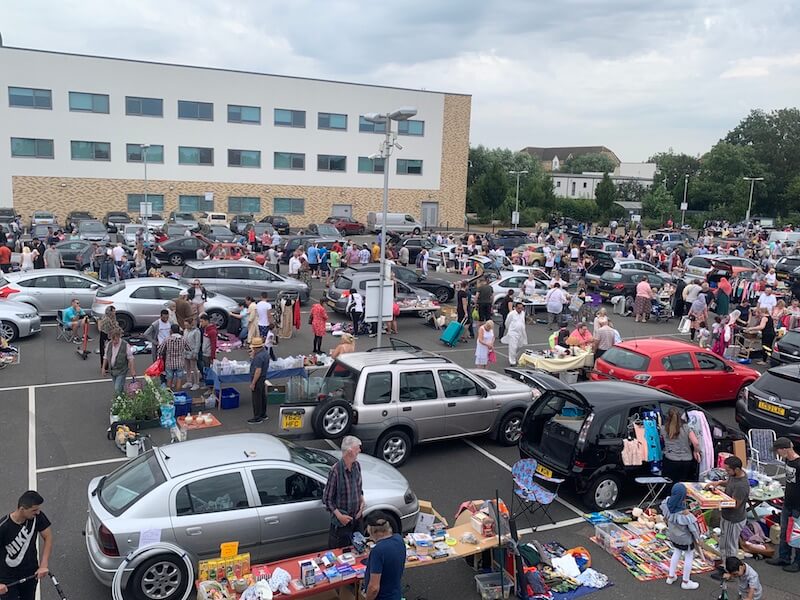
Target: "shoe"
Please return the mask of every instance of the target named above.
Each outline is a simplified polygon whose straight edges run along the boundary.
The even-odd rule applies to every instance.
[[[190,390],[192,391],[196,391],[200,388],[199,384],[195,384],[191,386]]]
[[[93,337],[87,336],[87,341],[93,341],[94,339]]]
[[[182,387],[182,389],[190,389],[192,385],[191,383],[187,382]]]
[[[783,567],[783,571],[791,573],[795,573],[800,572],[800,564],[797,563],[793,563]]]
[[[259,424],[263,422],[263,419],[260,417],[254,417],[247,420],[247,422],[251,424]]]
[[[672,585],[677,579],[677,577],[667,577],[666,582],[667,585]]]
[[[710,577],[716,581],[722,581],[723,577],[723,575],[722,571],[718,570],[716,570],[710,574]]]
[[[786,566],[790,565],[790,562],[777,556],[766,560],[765,563],[774,566]]]
[[[681,584],[681,588],[684,590],[691,590],[696,589],[699,587],[699,583],[694,581],[689,580],[691,581],[683,581]]]
[[[262,421],[269,421],[269,417],[265,414],[260,417]]]
[[[80,345],[82,342],[82,340],[78,338],[73,338],[72,343],[78,345]]]

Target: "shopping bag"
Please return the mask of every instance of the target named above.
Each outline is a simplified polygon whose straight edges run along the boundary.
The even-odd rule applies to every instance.
[[[125,386],[125,390],[129,395],[133,395],[141,390],[143,386],[142,382],[136,381],[133,377]]]
[[[496,354],[494,350],[490,350],[492,351],[489,351],[487,361],[488,359],[488,363],[493,364],[497,362],[497,359]]]
[[[577,296],[574,296],[571,300],[568,307],[570,311],[575,312],[579,312],[582,307],[585,301]]]
[[[160,357],[146,369],[144,373],[147,376],[152,377],[156,377],[161,375],[165,370],[165,366],[163,358]]]
[[[684,334],[688,334],[690,331],[690,326],[691,324],[689,318],[686,316],[682,316],[678,328],[678,332]]]
[[[172,427],[176,426],[175,409],[175,405],[171,403],[169,404],[162,404],[160,407],[160,423],[161,427],[169,429]]]
[[[786,541],[789,546],[796,548],[800,548],[800,519],[793,517],[789,517],[786,536]]]

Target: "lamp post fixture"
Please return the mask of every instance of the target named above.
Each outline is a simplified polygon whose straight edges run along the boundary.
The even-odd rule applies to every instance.
[[[391,129],[391,121],[406,121],[417,114],[417,109],[413,107],[402,107],[388,113],[368,113],[364,115],[365,119],[373,123],[383,123],[385,127],[385,138],[381,144],[379,154],[369,156],[373,160],[379,157],[383,159],[383,166],[384,178],[383,187],[381,232],[379,282],[377,337],[377,347],[382,347],[384,287],[386,279],[386,225],[388,209],[389,175],[389,159],[394,146],[402,151],[402,146],[396,142],[396,136]],[[359,332],[354,332],[355,336]]]
[[[762,177],[743,177],[743,180],[750,182],[750,189],[748,206],[745,220],[748,224],[750,220],[754,186],[755,181],[762,181],[765,179]]]
[[[516,215],[516,219],[514,219],[512,214],[512,221],[517,221],[513,223],[514,229],[518,229],[519,219],[519,196],[520,176],[524,174],[528,174],[530,172],[526,170],[508,170],[509,174],[516,175],[516,206],[515,211]]]
[[[145,209],[142,213],[143,224],[145,229],[144,234],[144,239],[146,243],[148,237],[147,220],[148,188],[147,163],[147,152],[151,144],[140,144],[140,146],[142,153],[144,168],[144,197]]]
[[[685,176],[685,182],[684,189],[683,202],[681,208],[682,215],[681,222],[681,227],[685,226],[684,225],[685,219],[685,212],[687,205],[688,207],[687,200],[688,184],[689,176],[688,172]]]

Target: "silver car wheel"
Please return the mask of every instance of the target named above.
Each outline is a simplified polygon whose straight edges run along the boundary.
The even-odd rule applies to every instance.
[[[382,457],[384,461],[391,465],[398,464],[404,460],[408,450],[405,440],[399,436],[397,437],[391,436],[384,443],[381,450]]]
[[[13,341],[17,336],[17,332],[13,324],[3,321],[0,324],[0,334],[5,340],[9,341]]]
[[[209,319],[211,323],[215,325],[218,329],[223,328],[224,324],[224,320],[223,315],[216,311],[209,312]]]
[[[349,421],[349,416],[344,408],[340,406],[334,406],[326,412],[323,418],[323,428],[328,435],[335,436],[341,433],[347,425]]]
[[[163,600],[176,592],[180,588],[182,581],[181,573],[178,567],[175,563],[168,561],[161,561],[150,566],[143,576],[141,582],[142,591],[146,597],[155,600]]]
[[[504,429],[503,434],[504,438],[511,444],[516,444],[520,439],[522,431],[522,417],[515,417],[508,420]]]
[[[601,509],[606,509],[614,505],[617,499],[619,492],[619,488],[617,482],[612,479],[608,479],[601,482],[597,487],[595,491],[595,505]]]

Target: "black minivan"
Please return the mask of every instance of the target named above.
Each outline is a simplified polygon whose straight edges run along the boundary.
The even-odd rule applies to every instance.
[[[705,414],[714,442],[715,457],[719,451],[732,452],[732,441],[746,438],[738,429],[723,425],[700,407],[663,391],[637,384],[617,381],[588,381],[545,391],[527,410],[524,416],[519,446],[521,458],[535,458],[538,463],[537,471],[547,477],[565,478],[583,498],[586,505],[593,510],[603,510],[611,508],[617,503],[622,487],[632,482],[636,477],[652,475],[648,462],[640,466],[625,466],[622,460],[623,441],[628,434],[628,425],[631,420],[649,410],[660,411],[664,419],[673,405],[684,411],[699,410]]]

